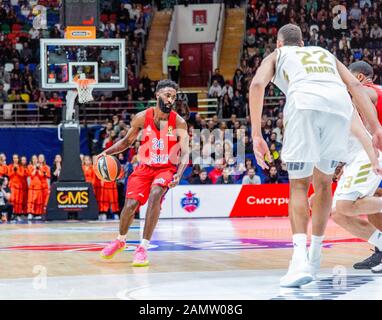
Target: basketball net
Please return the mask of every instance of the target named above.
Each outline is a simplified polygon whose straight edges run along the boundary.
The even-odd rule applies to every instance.
[[[92,95],[93,86],[96,81],[93,79],[87,79],[83,73],[79,75],[81,76],[75,76],[73,80],[75,82],[78,94],[78,99],[79,103],[86,103],[94,100],[93,96]]]

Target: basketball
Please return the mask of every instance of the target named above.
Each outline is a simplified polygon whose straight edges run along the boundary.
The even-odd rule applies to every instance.
[[[121,165],[117,158],[113,156],[107,155],[99,158],[94,165],[94,170],[97,177],[101,180],[108,182],[115,181],[119,176],[121,172]]]

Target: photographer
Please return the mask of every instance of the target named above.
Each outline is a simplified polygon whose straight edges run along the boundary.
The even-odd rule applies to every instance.
[[[5,176],[0,178],[0,207],[1,219],[2,223],[6,223],[7,221],[11,220],[12,214],[12,205],[9,203],[11,195],[11,192],[8,186],[8,178],[9,177]]]

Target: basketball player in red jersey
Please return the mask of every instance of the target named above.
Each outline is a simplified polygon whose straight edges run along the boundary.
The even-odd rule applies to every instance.
[[[126,193],[126,201],[120,217],[119,237],[104,248],[101,253],[101,258],[110,259],[117,253],[124,250],[126,243],[127,232],[134,219],[134,215],[138,208],[148,202],[143,237],[135,252],[132,266],[140,267],[149,265],[147,250],[155,227],[158,221],[161,207],[161,202],[167,190],[178,184],[189,161],[189,140],[186,121],[174,111],[177,92],[177,84],[170,80],[162,80],[157,84],[156,91],[157,103],[155,107],[150,108],[137,114],[131,122],[131,127],[124,138],[103,152],[101,155],[111,155],[121,153],[134,143],[142,130],[141,145],[138,153],[140,163],[129,177]]]
[[[364,151],[362,149],[357,155],[353,161],[345,166],[345,170],[338,184],[333,200],[333,204],[332,217],[335,222],[354,235],[367,241],[371,244],[375,246],[375,251],[370,257],[361,262],[354,264],[354,269],[372,269],[373,272],[382,272],[382,198],[378,196],[382,190],[378,188],[381,181],[382,177],[376,175],[366,167],[371,163],[363,156]],[[363,89],[375,106],[376,115],[382,124],[382,87],[374,84],[372,80],[373,76],[373,68],[363,60],[350,64],[349,69],[354,76],[362,83]],[[367,215],[368,221],[360,218],[361,213]],[[382,157],[380,153],[379,162],[382,163]]]

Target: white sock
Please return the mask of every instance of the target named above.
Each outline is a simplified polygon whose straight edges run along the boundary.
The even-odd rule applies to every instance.
[[[325,236],[318,236],[312,235],[311,238],[311,242],[309,250],[309,258],[312,262],[313,261],[320,258],[321,254],[321,250],[324,237]]]
[[[376,230],[371,236],[368,240],[368,242],[376,247],[381,251],[382,249],[382,232],[380,230]]]
[[[117,240],[124,242],[126,241],[127,235],[118,235]]]
[[[306,255],[307,239],[307,235],[305,234],[294,234],[292,240],[293,238],[293,242],[294,250],[292,259],[295,260],[302,261],[306,261]]]
[[[150,248],[149,247],[150,241],[145,239],[143,239],[142,238],[141,243],[140,245],[144,247],[146,249]]]

